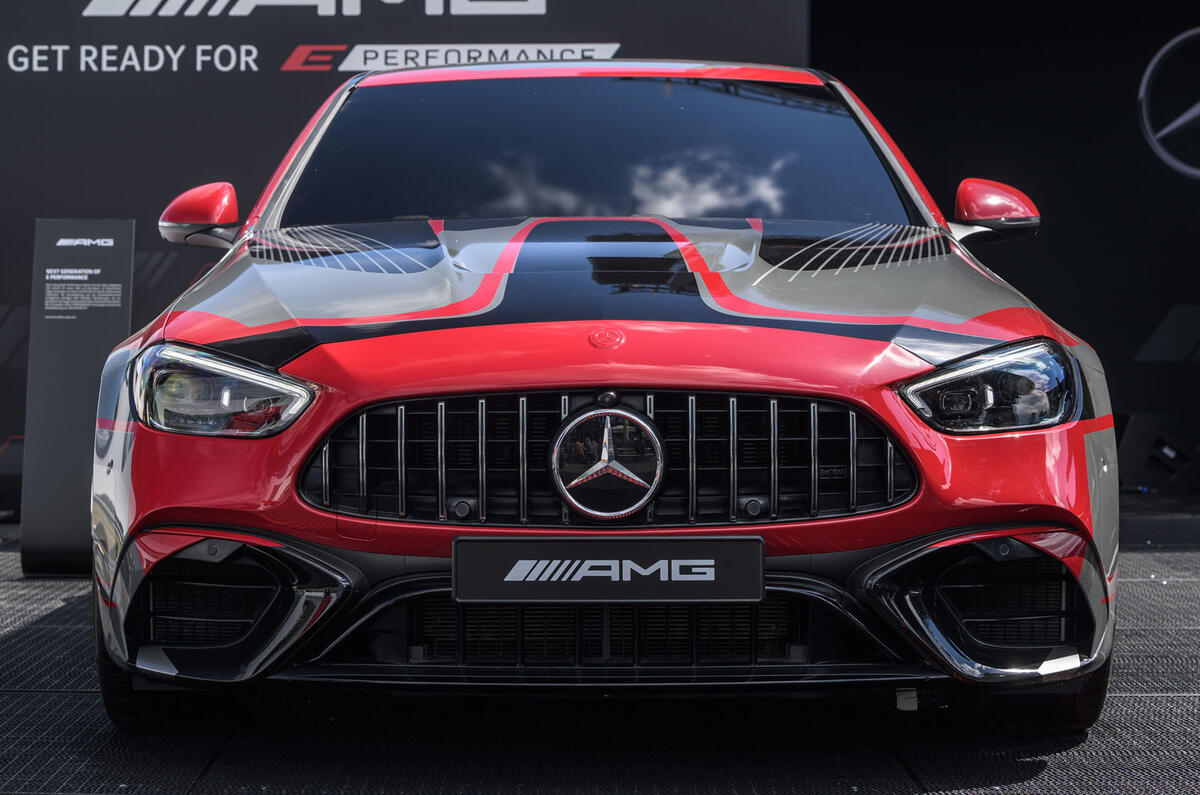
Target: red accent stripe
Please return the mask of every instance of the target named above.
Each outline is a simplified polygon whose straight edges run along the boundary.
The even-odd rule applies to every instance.
[[[761,218],[747,218],[746,220],[751,227],[761,235],[763,232],[763,222]]]
[[[441,235],[444,228],[444,220],[429,220],[429,224],[433,231],[436,236]]]
[[[810,72],[784,67],[689,64],[642,64],[598,61],[592,64],[497,65],[490,67],[450,67],[407,70],[377,74],[364,78],[358,85],[363,88],[392,85],[477,80],[546,77],[685,77],[819,85],[824,82]]]

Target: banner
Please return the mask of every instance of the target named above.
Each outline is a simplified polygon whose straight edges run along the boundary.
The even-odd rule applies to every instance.
[[[30,352],[22,498],[22,566],[26,573],[57,573],[86,571],[90,564],[90,488],[93,439],[98,435],[95,422],[100,373],[110,350],[130,334],[130,297],[135,223],[131,220],[38,220],[36,226],[30,330]]]

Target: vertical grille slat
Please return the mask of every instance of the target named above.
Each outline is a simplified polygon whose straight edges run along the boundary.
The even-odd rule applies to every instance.
[[[436,435],[438,519],[443,520],[447,519],[446,506],[447,501],[446,488],[446,401],[438,401],[437,406],[437,426]]]
[[[369,510],[368,504],[367,463],[367,413],[359,414],[357,431],[358,453],[358,494],[360,502],[360,511],[367,514]]]
[[[329,447],[330,443],[327,440],[321,448],[321,501],[323,506],[330,507],[330,468]]]
[[[565,393],[560,396],[560,419],[565,421],[570,411],[570,395]],[[561,501],[560,507],[561,519],[562,524],[566,525],[570,523],[570,511],[565,501]]]
[[[857,484],[858,466],[857,457],[858,453],[857,414],[852,408],[848,413],[848,454],[849,458],[848,467],[849,486],[848,491],[848,513],[856,512],[857,504]]]
[[[770,465],[769,502],[770,517],[773,519],[777,518],[779,509],[779,430],[778,399],[770,399],[769,404],[769,443]]]
[[[415,398],[367,407],[338,424],[315,450],[299,481],[300,492],[311,505],[332,512],[384,520],[509,526],[578,527],[600,530],[636,527],[784,522],[865,513],[900,505],[917,491],[917,475],[909,459],[884,427],[857,407],[803,396],[681,391],[629,392],[605,387],[618,394],[621,405],[650,417],[662,438],[665,460],[662,484],[654,500],[641,511],[613,523],[588,519],[569,509],[556,490],[547,467],[554,438],[566,417],[595,403],[600,389]]]
[[[738,437],[738,418],[737,397],[732,395],[729,399],[729,517],[731,521],[736,521],[738,517],[738,482],[737,459]]]
[[[820,491],[819,487],[820,465],[819,444],[820,440],[819,423],[819,406],[815,401],[809,405],[810,477],[810,515],[814,517],[819,514],[819,501]]]
[[[486,444],[487,422],[487,403],[486,398],[480,398],[478,402],[477,431],[478,483],[478,518],[481,523],[485,523],[487,519],[487,479]]]
[[[406,463],[406,410],[404,404],[398,404],[397,409],[397,420],[396,427],[397,441],[396,445],[397,467],[398,517],[403,518],[407,516],[406,495],[406,482],[407,478]]]
[[[519,501],[520,521],[523,525],[528,522],[528,465],[527,461],[528,435],[528,398],[522,395],[518,400],[518,437]]]
[[[696,518],[697,497],[696,452],[697,433],[696,422],[696,416],[697,408],[695,395],[688,395],[687,402],[687,457],[688,479],[688,498],[687,516],[689,522],[694,522]]]
[[[886,440],[886,455],[885,476],[886,480],[885,491],[885,502],[891,504],[894,500],[894,475],[895,453],[894,446],[890,438]]]

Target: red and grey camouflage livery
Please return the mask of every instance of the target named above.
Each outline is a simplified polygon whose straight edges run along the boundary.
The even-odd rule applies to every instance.
[[[757,687],[764,691],[818,684],[946,685],[958,693],[1003,698],[1057,725],[1088,725],[1098,714],[1107,680],[1117,553],[1116,454],[1111,406],[1097,354],[980,263],[967,246],[1036,231],[1037,209],[1020,191],[978,179],[963,183],[953,224],[945,219],[887,133],[845,86],[812,69],[666,62],[599,62],[410,70],[357,76],[332,96],[296,141],[246,222],[240,222],[231,186],[218,183],[183,195],[162,217],[167,238],[229,248],[222,260],[155,321],[114,351],[105,369],[97,424],[93,520],[101,661],[110,713],[125,725],[141,722],[150,706],[135,677],[193,689],[257,680],[377,683],[394,687]],[[388,179],[361,178],[350,193],[388,192],[386,215],[321,213],[341,184],[328,171],[369,143],[352,119],[399,103],[414,126],[402,134],[427,150],[419,112],[444,89],[482,102],[510,90],[536,123],[564,80],[596,81],[598,100],[652,87],[675,114],[713,102],[762,103],[854,130],[889,196],[864,211],[790,216],[788,168],[820,169],[821,151],[780,152],[757,172],[711,143],[631,167],[630,205],[570,196],[564,188],[509,175],[508,191],[461,215],[447,200],[392,198],[405,149],[371,151]],[[721,592],[723,542],[761,540],[754,599]],[[478,584],[491,559],[522,582]],[[510,561],[503,540],[547,544]],[[642,559],[650,539],[682,544]],[[563,117],[578,108],[554,98]]]

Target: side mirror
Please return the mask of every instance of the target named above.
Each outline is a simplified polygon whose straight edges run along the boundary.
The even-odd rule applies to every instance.
[[[951,225],[956,237],[960,240],[969,239],[973,242],[986,242],[1030,238],[1037,234],[1040,224],[1040,214],[1035,204],[1021,191],[1005,184],[985,179],[969,178],[962,181],[957,190],[955,206],[956,223]]]
[[[160,234],[164,240],[173,243],[224,248],[230,248],[237,237],[239,225],[237,199],[234,187],[225,181],[195,187],[181,194],[170,203],[160,217],[158,225]]]

